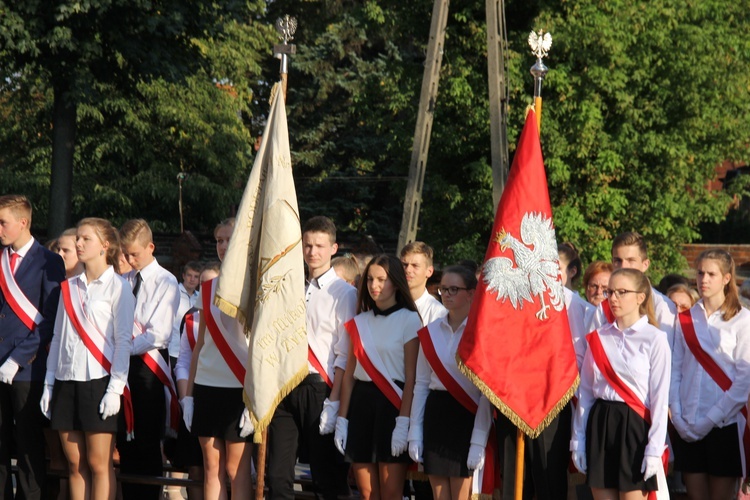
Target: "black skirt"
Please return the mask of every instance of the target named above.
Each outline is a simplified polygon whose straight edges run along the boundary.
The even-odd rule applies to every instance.
[[[592,488],[616,489],[623,492],[639,490],[657,491],[657,478],[653,477],[644,482],[641,469],[648,438],[649,424],[624,403],[597,399],[590,412],[586,428],[586,452],[588,468],[586,482]]]
[[[192,435],[199,437],[211,437],[218,438],[231,442],[251,442],[252,434],[245,438],[239,437],[239,422],[245,407],[242,395],[243,388],[227,388],[206,386],[195,384],[193,388],[194,406],[194,413],[192,423]]]
[[[93,433],[116,433],[118,428],[118,416],[114,415],[103,420],[99,411],[99,406],[108,386],[110,377],[106,376],[102,378],[89,381],[67,381],[55,380],[52,398],[50,405],[51,413],[51,429],[59,431],[79,431]],[[121,412],[123,407],[121,399]]]
[[[471,437],[473,430],[475,416],[455,399],[448,391],[438,390],[431,390],[426,400],[424,420],[423,451],[424,471],[429,475],[452,477],[467,477],[471,475],[467,465],[467,461]]]
[[[386,397],[373,382],[360,381],[356,380],[353,388],[349,407],[348,416],[349,421],[345,459],[351,463],[412,463],[407,451],[396,457],[391,454],[391,442],[392,434],[399,411]],[[399,386],[403,386],[402,382],[396,382]]]
[[[674,469],[686,473],[701,473],[719,477],[742,477],[741,445],[736,423],[722,428],[715,427],[701,440],[694,442],[685,442],[676,431],[672,440],[675,456]]]

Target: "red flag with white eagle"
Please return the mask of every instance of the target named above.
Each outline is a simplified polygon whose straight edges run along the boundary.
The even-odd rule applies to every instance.
[[[527,435],[536,438],[572,397],[579,380],[574,350],[565,307],[563,288],[559,272],[558,255],[548,189],[535,112],[529,110],[507,183],[499,204],[489,245],[465,330],[457,355],[460,368],[496,407]]]

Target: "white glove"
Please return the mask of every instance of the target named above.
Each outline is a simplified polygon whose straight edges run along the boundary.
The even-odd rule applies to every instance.
[[[339,452],[344,456],[347,442],[348,426],[348,421],[346,418],[338,416],[336,420],[334,439],[334,443]]]
[[[715,424],[706,416],[704,416],[697,421],[690,429],[695,436],[696,440],[700,440],[706,437],[709,432],[714,428]]]
[[[393,431],[391,442],[391,450],[393,457],[398,456],[407,450],[408,444],[408,434],[410,419],[409,417],[399,416],[396,419],[396,424]]]
[[[21,366],[10,358],[8,358],[0,367],[0,382],[8,384],[11,384],[14,378],[20,367]]]
[[[575,466],[578,471],[585,474],[587,470],[587,463],[586,459],[585,452],[581,451],[572,451],[572,459]]]
[[[322,435],[326,435],[334,432],[338,411],[340,405],[340,401],[330,401],[327,397],[324,402],[322,411],[320,415],[319,432]]]
[[[255,429],[250,416],[249,409],[245,408],[241,416],[239,423],[240,430],[239,435],[242,439],[246,437],[253,433]]]
[[[51,419],[51,415],[50,406],[53,390],[53,386],[45,383],[43,387],[43,393],[40,402],[40,407],[42,412],[47,419]]]
[[[99,404],[99,412],[101,415],[102,420],[112,416],[117,415],[120,410],[121,402],[120,395],[107,391]]]
[[[644,476],[644,481],[647,481],[650,477],[655,477],[658,472],[659,468],[663,468],[661,457],[651,456],[644,456],[642,464],[641,471]]]
[[[467,467],[471,470],[475,470],[483,468],[485,459],[485,447],[475,444],[471,444],[470,447],[467,460]]]
[[[688,423],[679,415],[673,413],[671,418],[672,422],[680,437],[687,442],[694,442],[698,440],[698,438],[692,431]]]
[[[192,396],[185,396],[180,400],[180,404],[183,412],[183,420],[188,431],[190,431],[192,426],[192,422],[194,409],[194,400]]]
[[[411,440],[408,444],[408,452],[410,457],[414,462],[419,463],[423,463],[423,442],[420,440]]]

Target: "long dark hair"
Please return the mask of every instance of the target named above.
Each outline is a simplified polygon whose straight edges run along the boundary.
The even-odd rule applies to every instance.
[[[417,307],[411,296],[402,263],[397,257],[386,254],[381,254],[372,258],[365,268],[359,284],[358,295],[357,313],[365,312],[371,310],[376,307],[374,299],[370,296],[367,285],[369,269],[374,265],[382,267],[386,272],[388,277],[394,286],[395,292],[396,303],[405,308],[418,313]]]

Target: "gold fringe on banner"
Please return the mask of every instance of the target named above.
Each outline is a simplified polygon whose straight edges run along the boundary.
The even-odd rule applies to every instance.
[[[497,408],[517,427],[532,439],[538,437],[543,430],[548,426],[565,406],[573,396],[579,384],[580,380],[578,373],[573,384],[555,405],[537,427],[533,428],[507,405],[467,366],[463,362],[456,353],[456,360],[459,370],[474,384],[493,405]]]
[[[285,397],[306,378],[309,372],[307,365],[305,366],[284,385],[276,396],[272,404],[272,410],[266,415],[259,420],[252,411],[250,398],[243,389],[243,400],[246,406],[250,411],[254,426],[255,426],[254,443],[258,444],[262,442],[262,433],[270,424],[275,412],[276,408]]]

